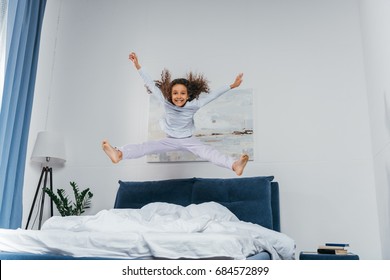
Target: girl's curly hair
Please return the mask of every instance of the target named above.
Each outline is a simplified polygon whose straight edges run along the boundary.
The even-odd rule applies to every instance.
[[[207,93],[210,91],[208,84],[210,82],[201,74],[196,74],[192,72],[187,73],[186,78],[182,78],[171,80],[171,75],[168,69],[163,69],[161,76],[161,80],[155,80],[155,84],[162,92],[164,96],[168,101],[172,102],[171,95],[172,87],[177,84],[183,84],[187,89],[189,97],[189,101],[200,98],[199,97],[202,92]]]

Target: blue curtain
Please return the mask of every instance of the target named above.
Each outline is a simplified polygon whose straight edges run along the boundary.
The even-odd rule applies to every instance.
[[[5,78],[1,111],[0,116],[0,227],[13,229],[21,227],[23,210],[22,205],[22,196],[27,144],[33,100],[41,30],[46,0],[9,0],[8,5],[7,36],[7,44],[5,64]]]

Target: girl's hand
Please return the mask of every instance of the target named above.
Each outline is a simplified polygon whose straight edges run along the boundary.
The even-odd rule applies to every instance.
[[[138,58],[135,52],[131,52],[129,55],[129,58],[133,63],[137,70],[139,70],[141,67],[138,61]]]
[[[230,85],[231,90],[232,89],[237,87],[240,86],[240,85],[242,82],[243,73],[241,73],[238,75],[237,76],[233,84]]]

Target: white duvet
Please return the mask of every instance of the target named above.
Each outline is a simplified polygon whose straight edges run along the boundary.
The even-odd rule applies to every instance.
[[[89,216],[52,217],[44,223],[41,230],[18,230],[0,229],[0,251],[41,254],[45,253],[67,255],[78,257],[133,258],[146,258],[151,257],[176,259],[181,258],[202,258],[225,257],[236,259],[242,259],[265,250],[271,254],[273,259],[294,259],[295,242],[284,234],[270,230],[255,224],[240,221],[237,217],[226,208],[218,203],[209,202],[201,204],[193,204],[186,207],[165,203],[151,203],[140,209],[114,209],[101,211],[95,215]]]

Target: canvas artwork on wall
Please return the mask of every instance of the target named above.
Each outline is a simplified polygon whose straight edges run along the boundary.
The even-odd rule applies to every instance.
[[[203,107],[196,113],[194,118],[196,129],[194,136],[207,144],[212,146],[222,153],[238,158],[243,153],[249,154],[250,160],[253,160],[253,106],[253,89],[236,89],[230,91]],[[157,140],[166,137],[159,125],[159,121],[163,115],[164,111],[163,107],[156,98],[151,97],[149,107],[148,134],[148,140]],[[164,153],[149,155],[147,157],[147,162],[155,162],[204,161],[191,153],[184,151],[174,151]]]

